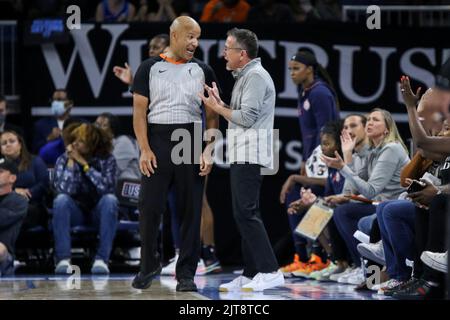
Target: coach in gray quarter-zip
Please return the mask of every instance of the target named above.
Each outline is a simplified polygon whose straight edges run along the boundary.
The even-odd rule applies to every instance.
[[[242,238],[242,250],[244,265],[243,275],[230,282],[220,285],[219,290],[224,291],[238,290],[247,291],[261,291],[284,284],[283,274],[279,271],[277,262],[261,217],[259,206],[259,199],[263,168],[273,169],[274,165],[273,148],[273,135],[274,113],[276,94],[274,84],[269,74],[262,66],[260,58],[257,58],[258,46],[258,40],[255,34],[250,30],[234,28],[228,32],[224,50],[224,57],[227,62],[226,66],[227,70],[232,71],[236,81],[232,93],[230,107],[220,99],[219,92],[215,84],[211,87],[206,86],[208,97],[200,95],[207,109],[211,109],[228,120],[227,141],[230,164],[230,173],[233,213]]]

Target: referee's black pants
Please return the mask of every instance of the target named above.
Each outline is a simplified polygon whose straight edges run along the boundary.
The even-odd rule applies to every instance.
[[[278,270],[278,264],[265,228],[262,219],[259,207],[260,189],[262,183],[263,177],[260,173],[261,166],[256,164],[242,164],[232,163],[230,166],[230,178],[232,197],[233,214],[239,231],[241,236],[242,256],[244,263],[244,269],[243,274],[245,277],[252,278],[258,273],[270,273]]]
[[[174,184],[176,191],[176,202],[180,225],[180,253],[176,268],[176,279],[193,279],[196,271],[200,252],[200,232],[201,210],[204,178],[199,175],[200,169],[198,163],[202,148],[201,133],[201,124],[197,125],[195,130],[200,130],[200,134],[197,138],[197,148],[194,148],[194,123],[189,124],[150,124],[148,128],[149,144],[157,159],[157,167],[154,174],[149,177],[145,176],[142,177],[139,199],[141,247],[141,273],[148,274],[158,268],[160,264],[157,241],[161,215],[166,211],[167,196],[170,187]],[[189,161],[176,165],[171,157],[173,148],[182,141],[171,141],[172,133],[178,129],[185,129],[184,133],[189,133],[185,138],[185,142],[190,142],[190,152]],[[186,156],[185,151],[174,153]]]

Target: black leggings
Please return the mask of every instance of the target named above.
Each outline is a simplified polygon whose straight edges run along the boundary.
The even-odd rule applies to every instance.
[[[334,261],[345,261],[350,262],[351,260],[347,247],[344,241],[336,227],[335,223],[333,219],[331,219],[328,224],[327,227],[330,239],[330,243],[332,250],[332,254],[331,259]]]

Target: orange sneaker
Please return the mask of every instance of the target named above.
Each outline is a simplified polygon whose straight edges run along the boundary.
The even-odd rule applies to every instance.
[[[300,261],[299,258],[300,257],[296,254],[295,253],[294,260],[292,263],[280,268],[279,270],[282,272],[285,277],[291,277],[293,272],[299,269],[304,267],[305,263]]]
[[[292,272],[294,276],[303,277],[308,277],[310,273],[311,273],[315,271],[319,271],[329,266],[330,262],[328,259],[324,264],[319,256],[312,254],[310,259],[304,268],[300,269],[297,270]]]

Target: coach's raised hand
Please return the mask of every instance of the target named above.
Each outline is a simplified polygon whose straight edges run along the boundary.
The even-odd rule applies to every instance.
[[[223,104],[222,100],[220,99],[217,87],[214,82],[213,87],[209,87],[209,86],[205,84],[204,87],[204,91],[199,93],[199,96],[202,100],[205,106],[206,107],[211,109],[216,112],[218,111],[218,110]],[[204,95],[206,90],[208,96]]]

